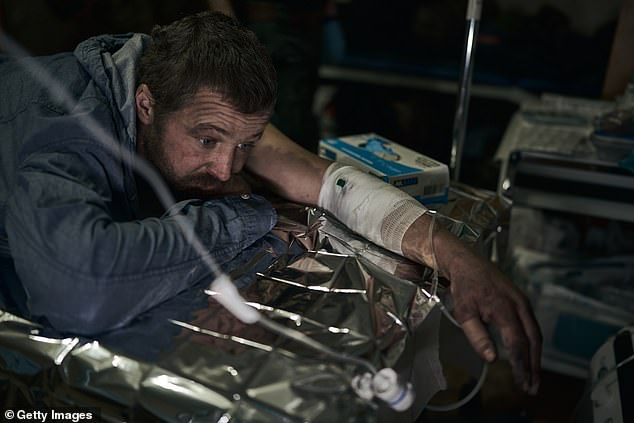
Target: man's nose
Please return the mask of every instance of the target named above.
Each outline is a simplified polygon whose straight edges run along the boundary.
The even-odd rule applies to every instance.
[[[215,178],[223,182],[227,181],[231,178],[232,174],[233,163],[234,157],[234,152],[232,148],[229,152],[228,150],[222,151],[216,151],[212,159],[208,165],[207,168],[208,173],[212,175]]]

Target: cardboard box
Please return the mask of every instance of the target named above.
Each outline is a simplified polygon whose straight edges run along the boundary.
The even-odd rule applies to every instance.
[[[335,161],[355,166],[403,190],[424,204],[441,203],[446,203],[448,199],[449,173],[447,165],[398,144],[374,133],[368,133],[334,138],[327,138],[319,141],[319,156]]]

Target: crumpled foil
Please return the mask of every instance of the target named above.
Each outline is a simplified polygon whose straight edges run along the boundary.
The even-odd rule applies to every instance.
[[[351,379],[362,371],[359,366],[275,333],[260,325],[244,325],[215,301],[207,286],[198,286],[141,317],[130,326],[92,339],[65,335],[0,310],[0,399],[5,408],[96,407],[104,421],[229,422],[372,422],[391,418],[383,403],[363,400],[351,389]],[[409,417],[413,420],[430,397],[443,386],[444,380],[420,380],[440,370],[417,370],[413,364],[428,345],[424,341],[438,337],[436,298],[429,298],[429,270],[362,240],[319,210],[291,204],[277,204],[279,224],[239,268],[227,269],[231,277],[245,286],[241,291],[247,301],[270,319],[297,330],[330,349],[349,356],[364,358],[378,368],[391,366],[413,381],[418,403]],[[458,187],[448,203],[438,208],[441,223],[466,241],[486,250],[497,236],[506,208],[492,195]],[[438,354],[432,344],[430,355]]]

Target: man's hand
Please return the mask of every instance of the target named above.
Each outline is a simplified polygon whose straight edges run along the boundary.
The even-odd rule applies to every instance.
[[[504,345],[508,350],[510,363],[516,383],[525,391],[531,394],[536,394],[539,386],[541,362],[542,335],[531,307],[525,295],[489,261],[479,255],[463,242],[443,228],[435,227],[433,239],[435,261],[432,255],[428,237],[431,218],[427,215],[423,215],[408,229],[403,240],[402,249],[405,255],[429,266],[437,265],[440,274],[450,281],[450,288],[454,302],[453,314],[462,327],[467,338],[477,353],[489,363],[497,358],[496,346],[485,326],[489,323],[499,331]]]
[[[434,246],[437,266],[441,275],[450,280],[455,303],[454,313],[474,348],[489,362],[497,357],[494,344],[484,325],[491,324],[500,331],[505,346],[509,349],[511,362],[517,382],[529,392],[534,392],[538,389],[542,338],[535,317],[524,295],[487,260],[479,256],[460,240],[437,225],[434,235]],[[331,162],[303,149],[289,139],[270,124],[254,149],[247,163],[247,168],[266,183],[273,192],[288,200],[304,204],[317,205],[324,173]],[[435,265],[428,248],[430,216],[426,213],[408,228],[402,241],[401,250],[406,257],[429,266]]]
[[[494,361],[497,355],[494,343],[484,324],[491,324],[499,331],[504,345],[507,349],[515,381],[525,392],[535,395],[539,387],[542,338],[540,330],[528,300],[494,265],[471,252],[467,251],[452,258],[454,264],[450,271],[450,287],[454,302],[453,315],[461,325],[468,340],[479,355],[489,362]]]

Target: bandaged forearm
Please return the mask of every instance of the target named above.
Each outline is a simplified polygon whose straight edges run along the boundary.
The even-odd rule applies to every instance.
[[[411,196],[373,176],[351,166],[344,166],[334,162],[329,166],[324,175],[319,197],[318,205],[332,214],[350,229],[371,241],[389,250],[402,255],[402,240],[406,231],[427,209]]]

